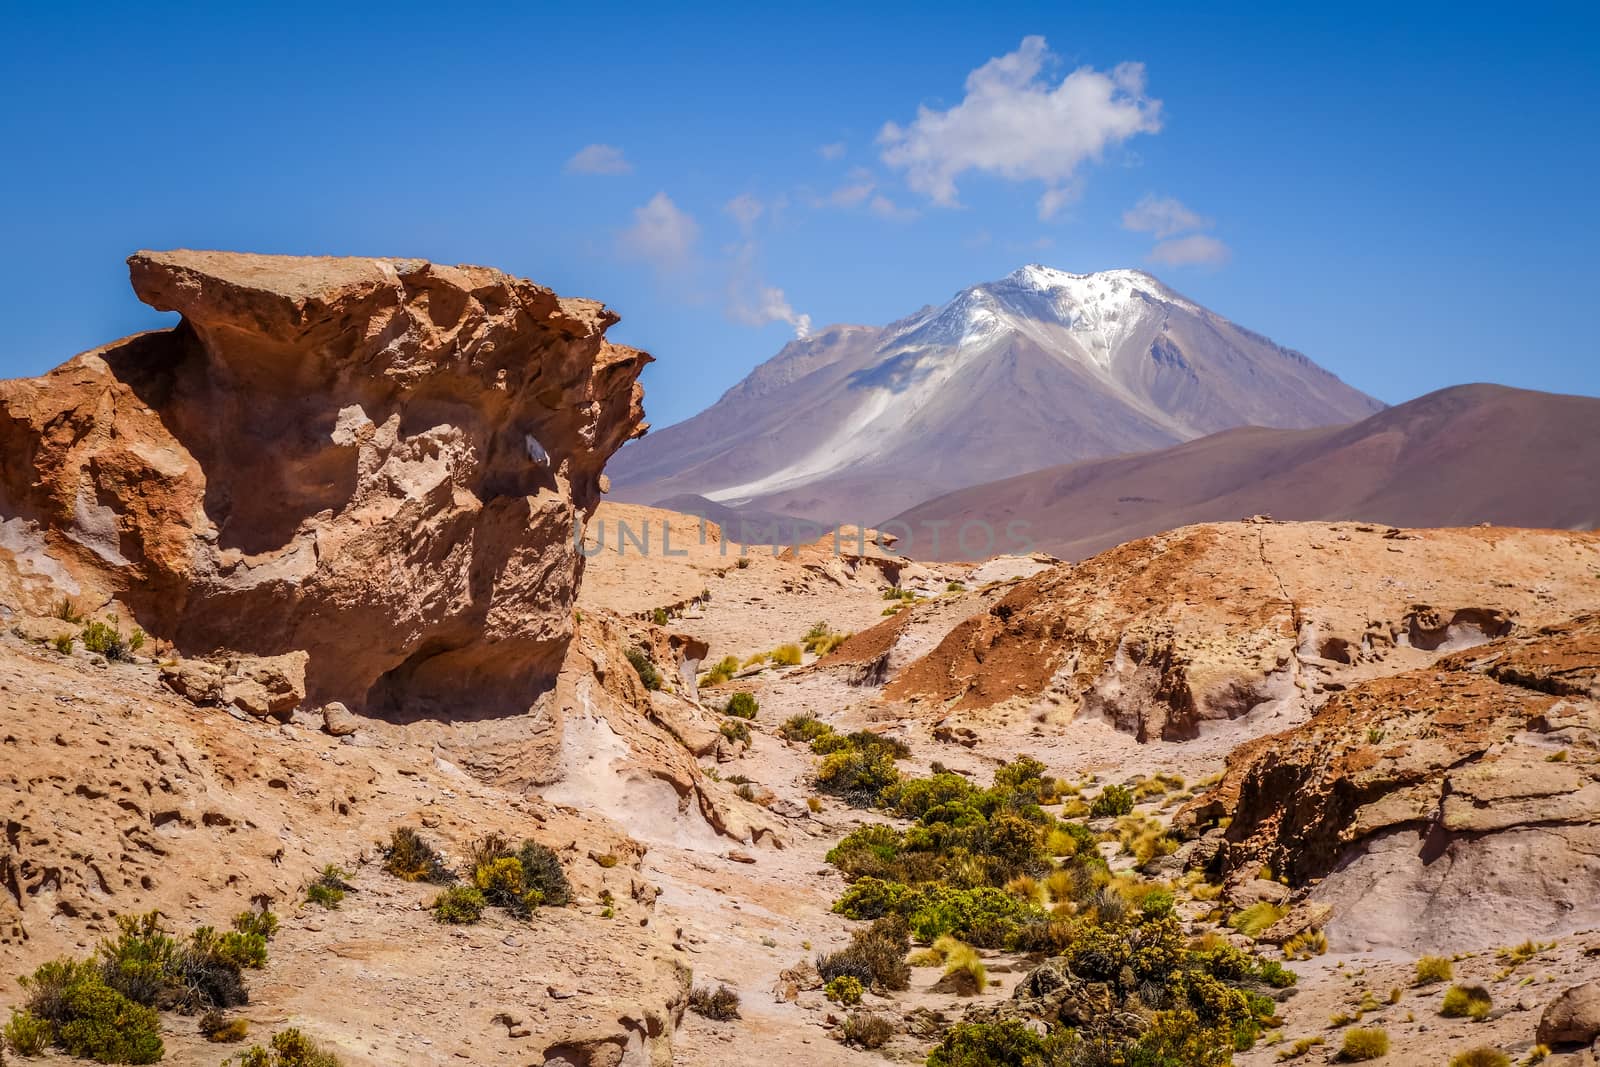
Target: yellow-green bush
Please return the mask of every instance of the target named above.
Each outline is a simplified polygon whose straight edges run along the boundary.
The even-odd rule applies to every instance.
[[[1386,1031],[1380,1028],[1353,1028],[1345,1033],[1340,1052],[1342,1058],[1349,1061],[1369,1061],[1387,1055],[1390,1047],[1390,1040]]]
[[[1440,1013],[1447,1017],[1460,1018],[1464,1017],[1479,1021],[1487,1017],[1493,1006],[1492,997],[1488,990],[1480,985],[1456,985],[1447,990],[1440,1007]]]

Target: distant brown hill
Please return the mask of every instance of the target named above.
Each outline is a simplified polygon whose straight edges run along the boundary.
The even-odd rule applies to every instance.
[[[1261,513],[1292,520],[1353,519],[1410,527],[1464,526],[1480,523],[1556,529],[1594,529],[1600,522],[1600,399],[1475,384],[1443,389],[1348,425],[1308,430],[1247,428],[1225,431],[1168,449],[1058,466],[963,489],[923,502],[894,519],[911,527],[910,552],[922,559],[984,556],[984,537],[972,526],[963,552],[955,535],[964,522],[987,523],[999,539],[993,552],[1017,548],[1004,540],[1007,523],[1024,523],[1032,547],[1077,560],[1121,543],[1193,523],[1226,520]],[[934,552],[933,530],[941,532]]]

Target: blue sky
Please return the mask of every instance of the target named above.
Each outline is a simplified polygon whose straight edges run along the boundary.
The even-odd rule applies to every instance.
[[[9,7],[0,40],[3,236],[0,284],[11,304],[0,374],[36,374],[80,350],[165,321],[131,296],[122,259],[138,247],[410,256],[501,266],[569,294],[604,299],[624,316],[613,337],[651,350],[647,406],[657,426],[691,416],[793,336],[796,322],[886,322],[1033,260],[1072,271],[1141,266],[1218,312],[1292,347],[1389,403],[1464,380],[1600,395],[1600,343],[1592,323],[1600,226],[1600,15],[1579,5],[1417,6],[1402,14],[1342,3],[1308,15],[1277,6],[1014,4],[1000,10],[965,4],[731,6],[359,6],[79,6]]]

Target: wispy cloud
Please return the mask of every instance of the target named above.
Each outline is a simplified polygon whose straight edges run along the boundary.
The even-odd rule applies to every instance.
[[[818,153],[823,159],[831,161],[837,160],[845,156],[847,145],[842,141],[822,145],[817,149]]]
[[[596,143],[588,145],[581,149],[568,160],[564,169],[569,173],[591,175],[621,175],[631,173],[634,169],[632,163],[626,159],[622,149],[611,145]]]
[[[731,199],[724,206],[724,211],[734,219],[742,232],[748,234],[766,210],[766,205],[753,194],[745,193]]]
[[[1173,197],[1157,197],[1150,193],[1122,215],[1122,226],[1131,231],[1152,233],[1157,239],[1164,239],[1185,232],[1211,228],[1212,220],[1196,213]]]
[[[1219,266],[1231,259],[1231,251],[1225,243],[1212,236],[1201,233],[1160,241],[1150,253],[1149,260],[1169,266]]]
[[[881,194],[875,194],[868,203],[868,209],[876,216],[892,221],[903,222],[918,218],[920,214],[916,209],[899,205],[889,197]]]
[[[699,235],[699,227],[692,216],[678,208],[665,192],[658,192],[649,202],[634,210],[634,223],[617,234],[618,251],[624,258],[647,262],[663,272],[680,269],[688,263]]]
[[[793,329],[797,338],[806,338],[811,332],[811,316],[796,311],[781,288],[766,284],[761,278],[758,263],[758,245],[751,240],[732,248],[731,268],[727,294],[727,316],[735,322],[757,327],[780,321],[788,323]]]
[[[1105,73],[1085,65],[1056,82],[1043,75],[1047,64],[1056,62],[1043,36],[1025,37],[1017,51],[990,60],[967,76],[965,98],[947,110],[919,107],[916,119],[906,126],[886,122],[879,136],[884,163],[904,171],[910,188],[945,206],[958,204],[957,178],[971,171],[1015,181],[1037,181],[1047,186],[1039,207],[1042,218],[1055,214],[1066,201],[1063,194],[1082,163],[1100,159],[1106,150],[1140,133],[1155,133],[1161,129],[1161,101],[1146,96],[1144,65],[1126,62]]]

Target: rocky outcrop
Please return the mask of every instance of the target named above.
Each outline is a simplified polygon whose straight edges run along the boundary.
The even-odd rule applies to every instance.
[[[421,260],[308,258],[181,251],[139,253],[129,260],[134,290],[150,306],[183,315],[175,329],[135,336],[76,357],[42,378],[0,383],[0,546],[8,550],[0,591],[37,613],[53,597],[72,594],[91,609],[116,599],[147,629],[191,656],[221,649],[263,657],[303,651],[305,698],[400,720],[478,718],[525,711],[554,684],[572,636],[572,606],[583,564],[573,530],[599,501],[601,469],[617,447],[643,430],[637,375],[649,357],[604,340],[616,316],[597,302],[561,298],[541,286],[483,267],[446,267]]]
[[[1059,717],[1097,716],[1143,740],[1185,740],[1248,715],[1255,733],[1303,719],[1330,694],[1370,678],[1420,667],[1441,655],[1568,617],[1600,595],[1600,536],[1590,533],[1482,529],[1402,531],[1354,523],[1277,523],[1264,519],[1190,527],[1124,545],[1076,565],[1059,565],[1019,583],[989,608],[956,626],[929,652],[890,679],[885,697],[961,711],[1010,706]]]
[[[1236,749],[1221,784],[1180,811],[1175,824],[1192,832],[1231,817],[1214,863],[1232,885],[1267,865],[1333,911],[1326,928],[1331,940],[1347,946],[1381,945],[1432,951],[1558,935],[1600,923],[1600,907],[1592,887],[1600,882],[1600,617],[1591,615],[1447,656],[1429,668],[1371,681],[1334,696],[1306,724]]]

